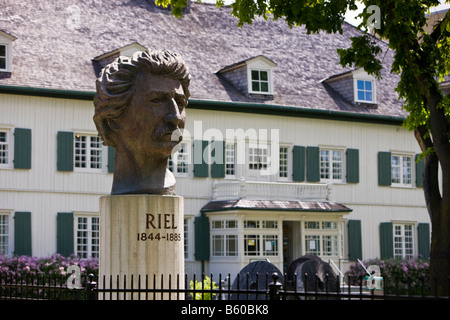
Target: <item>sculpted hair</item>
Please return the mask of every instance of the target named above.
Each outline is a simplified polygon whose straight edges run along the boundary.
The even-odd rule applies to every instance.
[[[167,50],[159,50],[155,51],[145,50],[147,51],[136,52],[131,59],[127,57],[122,56],[118,58],[104,68],[96,82],[96,94],[94,98],[95,113],[93,119],[99,133],[105,145],[110,145],[114,146],[114,136],[112,133],[117,130],[116,123],[124,114],[134,92],[134,82],[137,74],[141,71],[145,71],[149,73],[156,74],[175,80],[180,80],[187,100],[190,96],[189,89],[190,79],[189,70],[179,55]]]

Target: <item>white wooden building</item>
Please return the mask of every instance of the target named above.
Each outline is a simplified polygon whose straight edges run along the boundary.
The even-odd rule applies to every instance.
[[[0,253],[44,256],[56,253],[85,256],[98,255],[99,197],[110,193],[113,173],[112,149],[102,145],[92,120],[96,75],[101,67],[119,54],[128,55],[145,47],[168,48],[181,54],[191,70],[192,82],[185,134],[181,147],[167,164],[177,178],[176,192],[185,198],[185,223],[184,230],[186,273],[236,273],[252,260],[268,259],[281,270],[303,254],[315,254],[344,270],[358,258],[429,256],[430,223],[421,186],[421,162],[415,162],[420,149],[412,133],[402,126],[405,115],[395,95],[396,77],[388,73],[392,55],[385,46],[383,62],[386,66],[382,80],[373,79],[362,70],[342,69],[335,49],[349,46],[349,37],[359,34],[352,26],[346,24],[343,35],[309,35],[301,28],[290,29],[283,21],[256,21],[253,25],[239,29],[226,8],[220,9],[212,5],[192,4],[182,20],[177,20],[148,1],[136,1],[136,7],[121,7],[121,1],[98,1],[95,6],[68,0],[57,5],[36,3],[36,11],[9,0],[8,12],[12,14],[0,22]],[[204,159],[194,162],[195,151],[206,149]],[[208,163],[222,153],[224,163]],[[53,12],[54,20],[45,24],[48,12]],[[133,32],[122,26],[136,26]]]

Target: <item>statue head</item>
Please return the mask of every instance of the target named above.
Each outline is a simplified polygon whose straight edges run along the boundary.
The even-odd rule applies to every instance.
[[[95,111],[94,121],[98,131],[105,145],[111,146],[116,149],[116,158],[115,181],[133,178],[136,185],[153,183],[155,185],[161,185],[161,181],[151,181],[158,174],[157,170],[162,170],[162,165],[167,163],[167,159],[181,140],[186,118],[185,113],[185,108],[190,95],[189,90],[190,77],[188,69],[179,55],[166,50],[151,51],[136,52],[132,58],[120,57],[105,67],[96,82],[96,94],[94,98]],[[125,167],[129,167],[129,172],[124,172]]]
[[[95,111],[94,120],[98,131],[105,145],[109,145],[117,148],[120,138],[124,133],[120,131],[120,120],[125,115],[134,95],[140,93],[137,87],[146,75],[163,77],[169,80],[179,81],[183,90],[184,97],[184,101],[179,101],[180,106],[184,108],[190,95],[189,90],[190,77],[188,69],[180,56],[167,50],[149,51],[135,52],[132,58],[124,57],[120,57],[105,67],[102,71],[96,83],[97,92],[94,98]],[[148,87],[143,89],[148,92],[153,92],[153,87]],[[146,119],[150,122],[154,119]],[[158,128],[163,131],[163,128]]]

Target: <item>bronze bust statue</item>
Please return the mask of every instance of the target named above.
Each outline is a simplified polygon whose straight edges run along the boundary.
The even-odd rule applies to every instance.
[[[116,151],[112,195],[125,194],[161,194],[169,195],[174,194],[175,180],[172,174],[167,168],[168,157],[175,151],[181,140],[186,118],[185,109],[190,95],[189,90],[190,77],[189,71],[184,62],[178,54],[165,50],[152,51],[148,50],[133,54],[132,58],[120,57],[105,67],[96,82],[96,94],[94,98],[95,114],[93,118],[98,131],[105,145],[114,147]]]

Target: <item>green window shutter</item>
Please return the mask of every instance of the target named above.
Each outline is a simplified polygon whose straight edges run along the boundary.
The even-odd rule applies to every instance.
[[[390,221],[385,223],[381,223],[380,226],[380,257],[383,258],[391,258],[394,256],[393,247],[393,225]]]
[[[346,177],[347,183],[359,183],[359,150],[357,149],[347,149],[346,152]]]
[[[430,225],[427,223],[419,223],[418,226],[418,253],[424,258],[428,259],[430,256]]]
[[[208,177],[208,172],[209,168],[208,164],[203,157],[204,151],[208,146],[208,141],[195,140],[194,143],[194,176],[197,177]]]
[[[195,240],[195,260],[209,260],[210,252],[210,245],[209,222],[209,218],[206,216],[200,216],[195,218],[194,224]]]
[[[111,147],[113,146],[108,146],[107,151],[108,149],[108,165],[107,163],[108,169],[108,173],[114,173],[115,163],[115,148]]]
[[[31,129],[16,128],[14,131],[14,169],[31,169],[32,142]]]
[[[319,147],[315,147],[309,146],[306,149],[306,177],[308,182],[319,182],[320,180],[320,151]]]
[[[361,221],[359,220],[349,220],[348,223],[348,242],[349,256],[349,260],[353,260],[362,259],[362,240],[361,225]]]
[[[224,141],[213,141],[211,144],[211,176],[214,178],[224,178],[225,176],[225,145]]]
[[[424,159],[418,160],[419,155],[416,155],[415,159],[416,161],[416,187],[421,188],[419,187],[423,187],[423,181],[424,163]]]
[[[32,246],[31,223],[31,212],[15,212],[14,221],[14,255],[23,255],[32,256]]]
[[[63,256],[71,256],[74,252],[74,216],[72,212],[65,213],[61,212],[57,214],[57,252]]]
[[[57,132],[57,171],[73,171],[74,161],[74,136],[73,132]]]
[[[302,182],[305,180],[305,147],[301,146],[294,146],[293,149],[293,181]]]
[[[390,186],[391,184],[391,153],[389,152],[379,152],[378,155],[378,182],[379,186]]]

